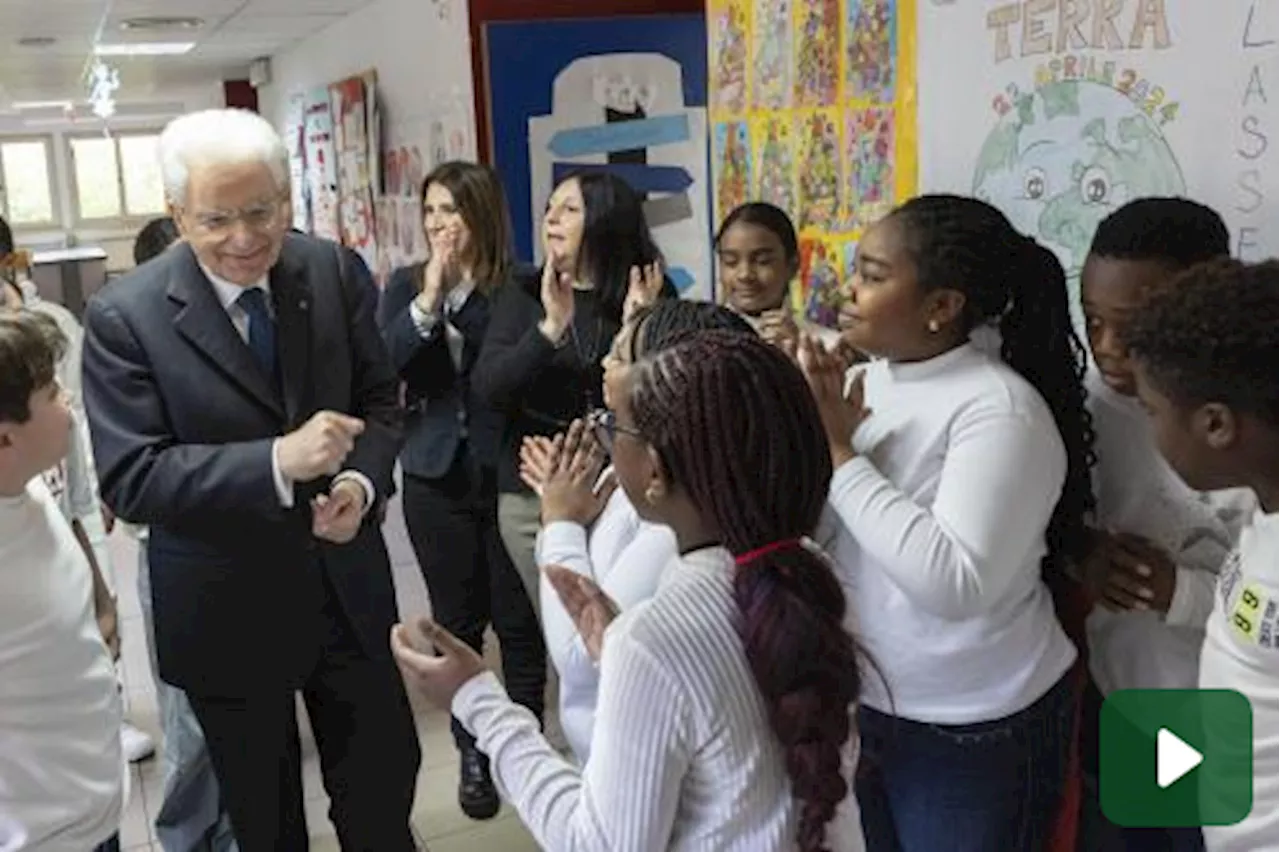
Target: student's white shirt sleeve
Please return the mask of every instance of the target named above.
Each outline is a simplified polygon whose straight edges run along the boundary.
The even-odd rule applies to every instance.
[[[547,648],[562,677],[568,669],[586,658],[586,651],[575,626],[554,589],[541,570],[549,565],[559,565],[583,576],[594,577],[588,549],[587,531],[580,524],[565,521],[549,523],[540,530],[535,545],[535,555],[540,577],[539,584],[542,622]]]
[[[78,520],[86,518],[100,511],[96,493],[96,483],[88,447],[88,437],[81,421],[73,416],[66,463],[67,479],[67,503],[71,520]]]
[[[1170,625],[1203,629],[1213,610],[1221,566],[1213,566],[1214,570],[1205,570],[1205,566],[1185,565],[1176,565],[1175,586],[1165,621]],[[1223,524],[1228,541],[1228,554],[1232,550],[1257,507],[1253,495],[1242,488],[1226,492],[1216,492],[1210,497],[1219,508],[1216,514]]]
[[[1000,597],[1044,543],[1045,531],[1065,479],[1067,456],[1054,426],[1015,411],[978,405],[960,413],[951,428],[937,492],[930,506],[919,505],[880,473],[869,459],[860,456],[841,466],[832,476],[831,503],[861,547],[873,558],[916,606],[939,617],[960,620],[980,614]]]
[[[481,674],[464,685],[453,700],[452,712],[477,739],[478,747],[490,757],[493,779],[542,848],[566,852],[659,852],[668,848],[678,808],[682,780],[688,766],[689,714],[681,691],[648,651],[626,635],[613,636],[602,679],[598,712],[590,759],[581,771],[555,751],[540,733],[538,722],[528,710],[511,702],[493,673]]]

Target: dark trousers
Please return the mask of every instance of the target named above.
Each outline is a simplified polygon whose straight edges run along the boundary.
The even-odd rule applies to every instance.
[[[1193,827],[1163,828],[1126,828],[1111,823],[1101,811],[1098,780],[1100,739],[1099,734],[1099,717],[1104,699],[1091,677],[1086,686],[1082,701],[1080,746],[1082,777],[1081,816],[1078,849],[1082,852],[1202,852],[1204,846],[1201,829]]]
[[[121,847],[118,833],[97,846],[92,852],[121,852]]]
[[[412,713],[398,671],[389,659],[371,659],[361,647],[331,585],[327,583],[326,632],[322,657],[301,688],[320,758],[323,782],[331,801],[329,815],[343,849],[358,852],[412,852],[416,848],[409,825],[420,755]],[[201,696],[188,689],[188,698],[203,730],[240,852],[304,852],[310,847],[304,811],[295,691],[282,690],[234,698]]]
[[[856,788],[868,852],[1037,852],[1047,847],[1060,806],[1074,724],[1074,692],[1070,673],[1027,709],[1000,720],[960,726],[927,724],[894,717],[863,707],[858,712],[862,751]]]
[[[494,470],[477,465],[464,444],[445,476],[430,480],[406,474],[404,478],[403,510],[409,538],[425,579],[434,619],[465,643],[482,653],[484,630],[491,624],[500,644],[505,686],[511,698],[542,718],[546,683],[546,654],[540,625],[521,579],[504,546],[498,531],[496,484]],[[460,749],[471,748],[475,741],[456,719],[451,723],[455,741]]]

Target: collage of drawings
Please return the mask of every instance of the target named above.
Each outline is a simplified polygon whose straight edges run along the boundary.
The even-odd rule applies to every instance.
[[[745,200],[766,200],[789,212],[802,236],[802,272],[796,307],[814,321],[833,324],[842,284],[850,274],[856,237],[865,226],[881,216],[895,203],[895,163],[898,92],[912,71],[900,66],[898,0],[711,0],[708,10],[710,81],[709,103],[713,126],[711,143],[716,221]]]

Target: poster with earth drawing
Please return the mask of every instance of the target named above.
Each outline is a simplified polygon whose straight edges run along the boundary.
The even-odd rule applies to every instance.
[[[919,164],[922,189],[973,194],[1000,206],[1017,228],[1050,246],[1066,268],[1078,322],[1078,276],[1097,224],[1118,206],[1142,196],[1187,196],[1212,206],[1224,217],[1231,232],[1233,254],[1252,260],[1277,253],[1277,83],[1277,3],[1273,0],[1054,0],[918,0],[919,56],[931,58],[919,67]]]

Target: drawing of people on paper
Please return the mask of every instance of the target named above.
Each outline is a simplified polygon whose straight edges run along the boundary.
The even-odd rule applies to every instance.
[[[757,0],[753,17],[754,50],[752,61],[753,72],[752,99],[755,107],[768,109],[781,109],[791,106],[792,84],[792,9],[790,0]]]
[[[793,216],[796,208],[795,180],[794,132],[789,115],[775,116],[755,120],[753,127],[753,149],[757,155],[755,198],[773,204]]]
[[[746,123],[732,122],[716,125],[713,143],[714,149],[713,170],[716,189],[716,216],[717,222],[736,207],[746,202],[749,194],[751,153]]]
[[[830,232],[839,229],[839,200],[841,183],[839,145],[835,110],[816,110],[799,123],[802,135],[800,142],[802,152],[798,172],[799,195],[798,202],[800,217],[798,228]]]
[[[846,98],[854,100],[868,100],[885,103],[893,102],[895,85],[896,0],[848,0],[846,27]]]
[[[844,167],[847,178],[844,202],[844,230],[853,230],[865,227],[889,212],[894,198],[894,113],[891,107],[871,107],[863,109],[850,109],[845,114]]]
[[[837,102],[839,38],[839,0],[807,0],[799,6],[796,52],[795,106],[831,106]]]
[[[712,108],[734,114],[741,114],[746,107],[747,53],[748,44],[745,0],[730,0],[712,11],[710,23],[711,29],[709,34],[710,46]]]

